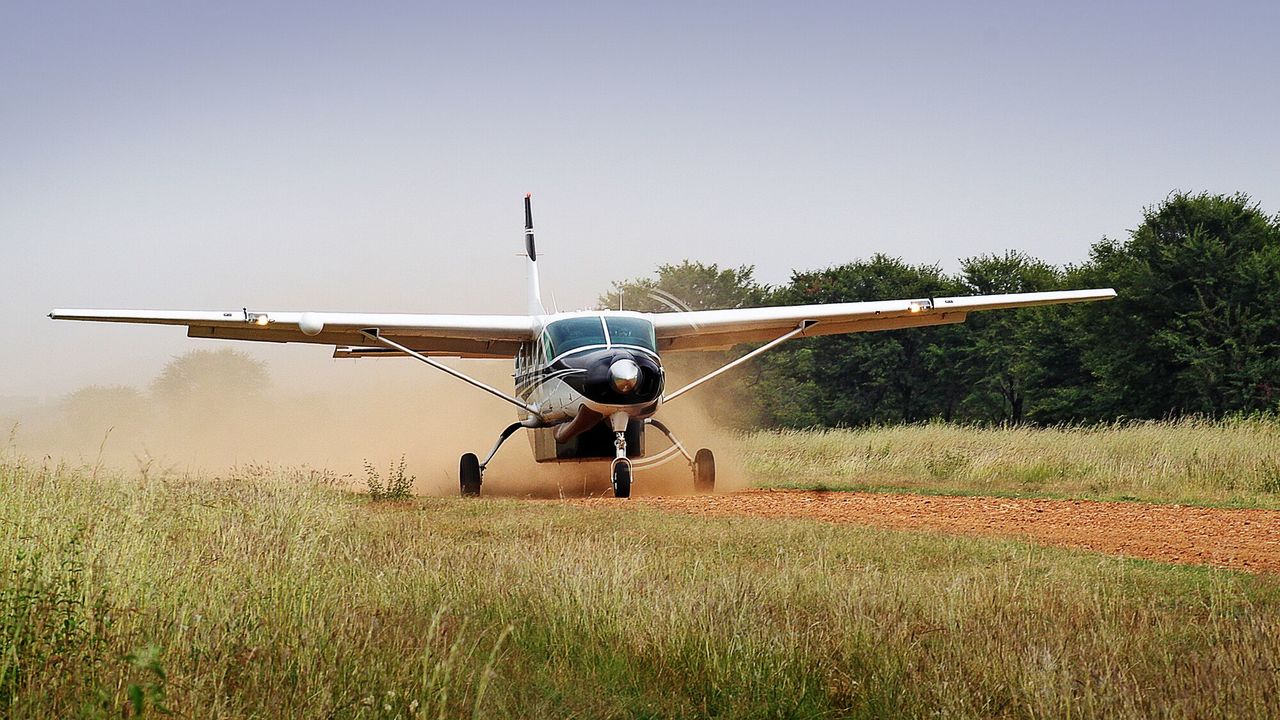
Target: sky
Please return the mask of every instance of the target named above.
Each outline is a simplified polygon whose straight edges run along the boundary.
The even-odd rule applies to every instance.
[[[51,400],[86,384],[146,384],[175,354],[221,344],[187,339],[177,328],[55,323],[44,316],[53,307],[450,312],[522,312],[522,195],[533,192],[544,293],[562,310],[587,306],[613,282],[683,259],[754,267],[765,282],[883,252],[955,270],[960,257],[1016,249],[1058,264],[1079,262],[1102,236],[1120,238],[1171,191],[1246,192],[1271,214],[1280,210],[1279,4],[1273,2],[873,3],[334,3],[0,2],[0,324],[10,345],[0,354],[0,396]],[[336,382],[344,375],[323,347],[240,346],[304,383]]]

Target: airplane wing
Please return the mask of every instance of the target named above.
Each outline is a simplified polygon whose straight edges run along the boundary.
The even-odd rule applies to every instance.
[[[925,298],[901,300],[747,308],[649,314],[654,324],[659,349],[669,351],[726,349],[742,343],[762,342],[772,340],[807,323],[802,337],[928,326],[963,322],[968,313],[978,311],[1105,300],[1115,297],[1115,290],[1097,289],[976,296]]]
[[[400,354],[381,348],[369,348],[370,341],[358,332],[363,329],[376,327],[381,335],[424,355],[484,358],[514,358],[520,343],[534,337],[534,318],[524,315],[467,315],[342,313],[222,311],[178,311],[91,309],[55,309],[48,315],[52,319],[187,326],[188,337],[253,341],[310,343],[336,346],[335,357],[387,356]]]

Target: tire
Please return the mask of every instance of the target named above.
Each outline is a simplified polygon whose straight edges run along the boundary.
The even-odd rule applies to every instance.
[[[694,474],[694,488],[697,493],[709,494],[715,491],[715,459],[711,450],[704,448],[698,450],[695,456],[693,468]]]
[[[473,453],[468,453],[461,456],[459,470],[461,497],[479,497],[481,489],[481,470],[479,466],[478,457]]]
[[[631,463],[624,459],[615,461],[611,466],[611,480],[615,498],[629,498],[631,491],[632,470]]]

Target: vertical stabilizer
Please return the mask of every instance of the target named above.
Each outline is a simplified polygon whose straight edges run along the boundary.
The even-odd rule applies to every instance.
[[[527,259],[528,289],[528,313],[532,315],[542,315],[546,313],[544,306],[541,299],[539,276],[537,266],[537,256],[534,236],[531,206],[531,194],[525,194],[525,244]]]

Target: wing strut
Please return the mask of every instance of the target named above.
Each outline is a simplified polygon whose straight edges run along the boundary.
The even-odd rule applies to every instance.
[[[377,328],[367,328],[358,331],[361,335],[373,341],[397,350],[426,364],[519,407],[530,413],[533,417],[541,421],[541,415],[534,406],[528,404],[495,388],[390,339],[382,336]]]
[[[700,385],[722,374],[771,349],[777,345],[801,333],[817,323],[813,320],[804,320],[794,329],[733,361],[728,363],[679,389],[663,398],[663,403],[669,402]]]

